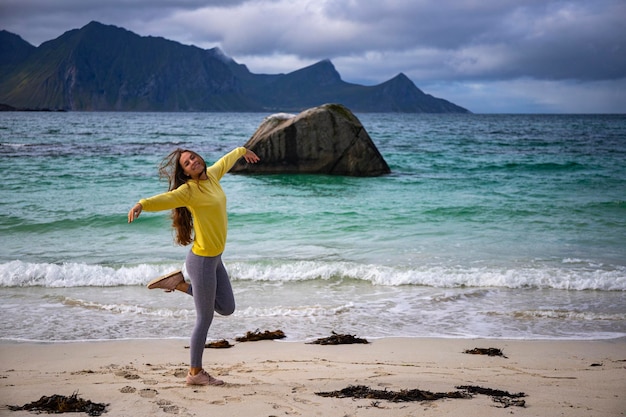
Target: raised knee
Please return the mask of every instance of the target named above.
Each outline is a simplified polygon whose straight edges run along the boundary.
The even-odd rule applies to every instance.
[[[233,314],[235,310],[235,306],[233,305],[234,306],[229,306],[226,308],[216,308],[215,312],[216,311],[219,314],[223,316],[228,316]]]

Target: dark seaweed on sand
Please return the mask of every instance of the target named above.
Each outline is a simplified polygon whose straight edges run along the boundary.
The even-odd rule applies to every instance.
[[[226,339],[222,339],[222,340],[206,343],[204,347],[207,348],[219,349],[230,348],[234,346],[235,345],[230,344]],[[185,349],[189,349],[190,347],[185,345]]]
[[[469,350],[465,350],[464,353],[469,354],[483,355],[494,356],[499,356],[505,358],[507,358],[500,349],[496,348],[476,348]]]
[[[523,392],[515,393],[510,393],[507,391],[493,389],[476,386],[457,386],[456,389],[462,389],[472,394],[479,394],[491,396],[493,401],[498,404],[500,408],[507,408],[511,406],[525,407],[525,400],[520,398],[527,396]]]
[[[332,336],[318,339],[312,342],[306,343],[309,344],[331,345],[346,344],[369,344],[369,342],[365,339],[358,338],[353,335],[338,334],[333,331]]]
[[[316,395],[324,397],[349,398],[386,400],[393,402],[427,401],[431,401],[446,398],[469,398],[472,396],[462,391],[457,391],[445,393],[436,393],[415,389],[395,391],[383,390],[377,390],[361,385],[357,386],[349,386],[339,391],[325,392],[317,392]]]
[[[285,333],[281,330],[270,331],[260,332],[258,329],[254,332],[248,331],[245,336],[234,339],[239,342],[241,342],[267,340],[281,339],[286,337]]]
[[[39,400],[20,406],[7,406],[8,410],[15,411],[26,410],[28,411],[54,413],[80,412],[84,412],[91,416],[101,416],[105,411],[107,404],[97,403],[79,398],[77,391],[70,396],[66,396],[55,394],[51,396],[42,396]]]
[[[316,395],[324,397],[347,398],[382,400],[394,402],[427,401],[432,401],[445,398],[452,399],[467,399],[472,398],[473,394],[479,394],[491,396],[493,401],[499,404],[502,409],[511,406],[525,407],[525,401],[519,398],[526,395],[523,393],[512,394],[506,391],[492,389],[475,386],[456,386],[459,391],[445,392],[433,392],[416,389],[406,389],[398,391],[381,390],[377,390],[361,385],[349,386],[339,391],[323,392],[317,392]]]
[[[222,340],[212,342],[205,344],[205,348],[213,348],[217,349],[230,348],[234,346],[225,339],[222,339]]]
[[[465,390],[473,394],[479,394],[486,395],[494,397],[505,397],[516,398],[525,397],[525,393],[521,392],[512,394],[506,391],[487,388],[476,386],[458,386],[455,388]]]

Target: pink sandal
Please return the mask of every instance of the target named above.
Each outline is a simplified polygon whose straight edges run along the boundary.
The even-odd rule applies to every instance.
[[[180,283],[184,282],[184,278],[181,271],[178,270],[162,276],[161,276],[150,281],[147,285],[147,289],[163,289],[167,292],[173,292]]]

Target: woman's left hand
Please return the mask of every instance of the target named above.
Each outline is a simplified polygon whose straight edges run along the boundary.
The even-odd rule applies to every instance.
[[[260,161],[260,158],[252,151],[248,149],[247,148],[246,153],[243,157],[248,163],[256,163]]]

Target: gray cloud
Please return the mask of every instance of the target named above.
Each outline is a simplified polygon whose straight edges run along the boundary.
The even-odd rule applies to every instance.
[[[292,71],[326,58],[333,61],[346,81],[370,84],[379,83],[403,71],[420,87],[427,85],[446,93],[445,98],[467,100],[458,103],[478,112],[474,104],[484,103],[485,94],[490,94],[492,103],[501,102],[505,111],[525,111],[534,107],[540,111],[576,111],[556,98],[582,94],[604,112],[608,104],[619,112],[626,112],[626,99],[617,99],[611,93],[616,85],[623,86],[626,78],[626,26],[621,22],[626,14],[626,3],[622,0],[535,0],[427,1],[399,0],[380,2],[364,0],[342,1],[308,0],[204,0],[115,0],[106,2],[83,0],[0,0],[0,27],[20,35],[35,45],[94,20],[123,27],[142,35],[158,36],[207,48],[217,46],[255,72],[275,73]]]

